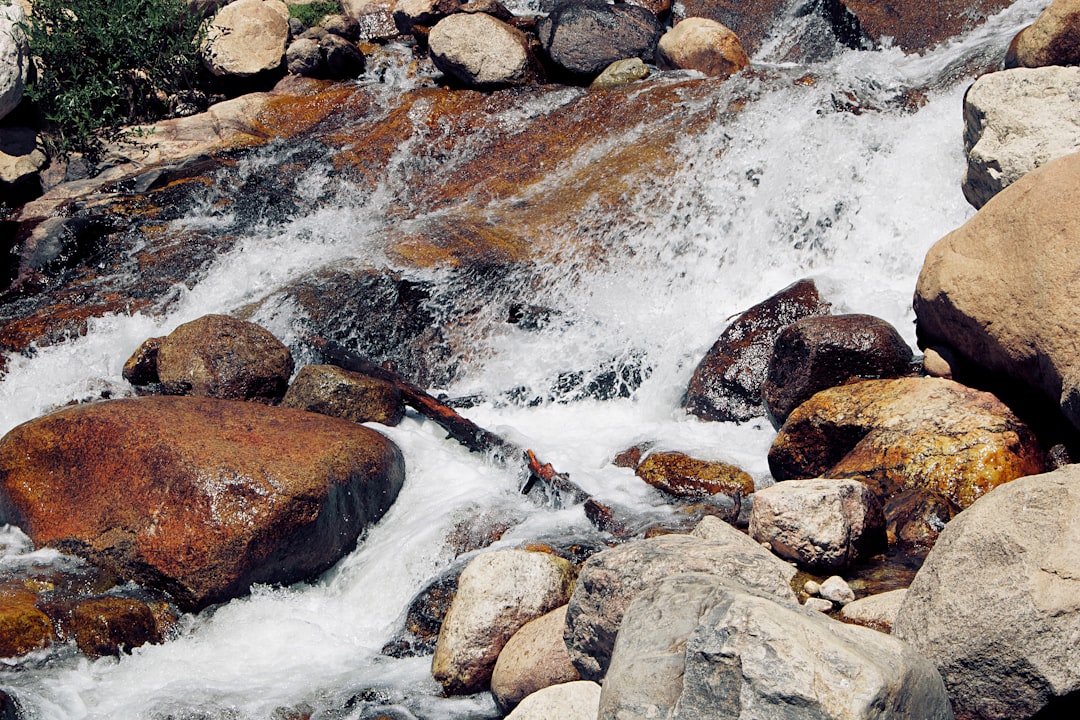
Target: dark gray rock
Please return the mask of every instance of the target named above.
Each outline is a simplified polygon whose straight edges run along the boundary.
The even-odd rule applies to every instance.
[[[635,57],[651,62],[659,39],[663,32],[663,26],[651,12],[639,6],[626,4],[609,5],[599,0],[590,0],[582,3],[568,3],[558,6],[537,25],[542,48],[555,65],[570,75],[591,80],[615,61]]]

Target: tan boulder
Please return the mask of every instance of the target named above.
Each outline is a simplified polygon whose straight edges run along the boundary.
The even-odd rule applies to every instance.
[[[1054,65],[1075,65],[1080,63],[1080,0],[1053,0],[1040,15],[1033,24],[1021,31],[1014,40],[1006,63],[1010,65],[1033,68]]]
[[[288,21],[289,13],[285,4],[279,0],[236,0],[221,8],[208,23],[207,32],[202,49],[203,62],[207,69],[216,76],[248,77],[279,68],[283,62],[289,33]]]
[[[184,609],[197,609],[245,594],[252,583],[290,583],[315,577],[353,549],[361,532],[388,510],[403,482],[404,464],[397,446],[373,430],[342,420],[306,412],[231,401],[167,396],[112,401],[67,408],[16,427],[0,441],[0,521],[18,525],[36,544],[83,556],[127,579],[169,592]]]
[[[1080,311],[1073,299],[1080,294],[1080,259],[1075,250],[1080,241],[1080,153],[1057,159],[1030,173],[994,197],[971,220],[936,243],[928,252],[917,283],[914,301],[918,331],[922,344],[945,346],[970,365],[1034,390],[1062,410],[1073,425],[1080,428],[1080,355],[1076,345],[1080,330]]]
[[[573,583],[573,567],[568,561],[548,553],[515,549],[486,552],[476,556],[459,576],[457,593],[443,622],[432,661],[432,674],[450,694],[471,694],[488,688],[497,657],[511,637],[527,623],[566,603]]]
[[[306,410],[361,423],[366,422],[378,422],[388,426],[396,426],[404,416],[404,404],[399,390],[387,382],[358,373],[348,371],[334,365],[307,365],[301,369],[291,384],[282,401],[282,406]]]
[[[541,76],[540,64],[531,49],[529,40],[523,32],[502,21],[483,13],[458,13],[442,19],[432,28],[428,38],[429,51],[433,62],[441,71],[468,87],[485,88],[525,85],[538,82]]]
[[[284,396],[293,368],[293,361],[290,350],[271,333],[258,325],[229,316],[213,314],[180,325],[162,341],[157,353],[157,375],[166,394],[195,396],[237,400],[272,400]]]
[[[1045,470],[1045,456],[1031,430],[993,395],[968,388],[952,381],[938,378],[904,378],[892,380],[869,380],[824,390],[796,409],[781,428],[768,455],[773,477],[781,479],[857,477],[872,485],[883,502],[907,488],[918,488],[939,493],[959,511],[1000,484]]]
[[[491,677],[491,690],[499,707],[506,711],[513,709],[527,696],[549,686],[580,680],[580,676],[570,659],[563,637],[567,607],[565,605],[528,623],[512,636],[500,653]]]
[[[657,64],[663,69],[681,69],[696,70],[713,77],[727,77],[740,71],[749,65],[749,59],[737,35],[727,27],[714,20],[697,17],[690,17],[679,22],[659,39],[657,50]]]
[[[505,720],[550,720],[554,718],[561,720],[596,720],[601,692],[600,684],[589,681],[576,681],[552,686],[541,690],[528,697],[512,712],[507,716]]]
[[[844,621],[877,630],[889,634],[909,590],[902,588],[864,597],[853,601],[843,606],[839,613],[839,617]]]

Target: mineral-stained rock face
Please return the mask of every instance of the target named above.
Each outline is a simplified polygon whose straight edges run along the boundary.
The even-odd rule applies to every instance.
[[[998,485],[1045,470],[1045,456],[1033,434],[1006,406],[991,394],[970,389],[952,381],[934,378],[906,378],[894,380],[869,380],[822,391],[794,411],[780,431],[769,453],[770,468],[777,479],[801,479],[817,477],[858,477],[871,484],[884,502],[906,488],[919,488],[939,493],[959,511]]]
[[[1047,474],[1023,478],[994,490],[958,516],[945,529],[911,585],[894,624],[892,633],[935,662],[944,680],[958,719],[1066,718],[1076,715],[1080,684],[1080,556],[1080,468],[1074,465]]]
[[[290,583],[315,576],[352,549],[361,531],[388,510],[403,481],[403,462],[398,448],[376,432],[349,422],[310,413],[229,401],[176,397],[156,397],[76,406],[22,424],[0,440],[0,519],[21,527],[38,546],[51,546],[88,558],[126,578],[170,592],[184,609],[197,609],[241,595],[253,582]]]
[[[928,49],[949,38],[978,26],[988,17],[1012,4],[1010,0],[939,0],[935,2],[926,2],[922,0],[839,0],[839,4],[856,17],[863,33],[878,42],[889,36],[895,45],[908,52],[916,52]]]

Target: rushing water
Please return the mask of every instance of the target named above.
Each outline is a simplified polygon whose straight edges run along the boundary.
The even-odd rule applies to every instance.
[[[930,244],[973,214],[960,192],[963,73],[972,58],[1002,56],[1009,39],[1046,3],[1022,0],[982,28],[922,56],[906,56],[897,50],[844,51],[804,69],[771,63],[777,71],[813,71],[815,84],[757,88],[756,99],[734,120],[687,139],[680,149],[682,169],[664,189],[669,201],[658,206],[629,199],[620,216],[582,217],[581,225],[628,249],[623,260],[569,281],[553,275],[541,299],[562,318],[539,333],[490,332],[447,393],[490,398],[465,412],[475,421],[537,451],[601,500],[661,517],[669,510],[632,472],[609,464],[614,454],[641,441],[741,465],[761,483],[770,483],[765,457],[774,432],[765,421],[739,425],[701,422],[681,412],[678,402],[695,364],[732,315],[801,277],[813,276],[838,312],[867,312],[886,318],[913,342],[910,300],[919,266]],[[309,708],[317,718],[364,718],[376,708],[408,718],[497,717],[488,696],[443,700],[429,674],[429,658],[393,659],[380,655],[412,594],[455,559],[444,541],[454,527],[485,515],[514,519],[500,545],[592,532],[580,508],[555,510],[539,507],[515,493],[517,478],[456,446],[433,424],[411,415],[397,428],[380,428],[404,449],[409,477],[395,506],[353,553],[316,583],[288,588],[257,588],[250,597],[183,620],[176,638],[162,645],[142,647],[124,658],[90,661],[71,653],[55,653],[8,666],[0,676],[34,718],[272,718],[280,708]],[[225,256],[191,289],[180,289],[165,315],[109,316],[92,322],[87,336],[12,361],[0,384],[0,433],[71,399],[130,392],[120,375],[122,364],[140,342],[208,312],[231,312],[310,269],[358,254],[356,238],[387,223],[381,208],[396,186],[390,180],[374,193],[350,194],[322,170],[311,171],[305,191],[323,196],[336,189],[337,204],[272,224]],[[593,368],[613,358],[624,367],[649,368],[629,398],[531,404],[508,402],[510,388],[530,388],[529,397],[545,397],[560,372]],[[56,559],[45,551],[29,557],[14,530],[0,536],[4,562]],[[287,342],[296,343],[297,330],[281,309],[255,317]],[[270,172],[287,147],[253,153],[243,172]],[[925,91],[926,103],[913,112],[897,101],[912,87]],[[195,212],[181,223],[209,228],[228,219]],[[754,58],[761,66],[782,55],[782,37]],[[387,174],[416,172],[404,148]],[[873,109],[859,113],[837,111],[838,96]]]

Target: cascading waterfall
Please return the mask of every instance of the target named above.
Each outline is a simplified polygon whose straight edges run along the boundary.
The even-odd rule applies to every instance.
[[[676,180],[638,190],[616,214],[585,214],[576,226],[620,250],[615,261],[577,273],[553,272],[537,289],[536,303],[556,312],[543,328],[526,331],[510,324],[478,340],[447,394],[485,398],[465,413],[480,424],[532,448],[602,500],[661,518],[669,509],[629,471],[609,464],[614,454],[643,440],[744,467],[761,483],[770,483],[765,457],[774,432],[765,420],[738,425],[700,422],[679,410],[679,398],[696,363],[731,316],[801,277],[813,276],[838,311],[881,315],[914,342],[910,298],[927,247],[973,214],[960,193],[963,72],[973,58],[1001,56],[1009,40],[1045,3],[1023,0],[974,31],[919,57],[896,50],[846,51],[806,67],[770,62],[782,43],[769,44],[754,61],[793,78],[812,73],[813,83],[774,83],[746,76],[729,82],[754,99],[740,114],[682,142]],[[451,529],[484,513],[510,518],[513,526],[499,544],[594,533],[579,507],[552,511],[517,495],[513,476],[454,445],[433,425],[411,415],[398,428],[379,428],[403,448],[409,479],[394,507],[352,553],[316,583],[287,588],[256,588],[250,597],[183,620],[175,639],[120,658],[90,661],[72,652],[55,651],[0,667],[0,685],[11,688],[33,718],[201,718],[249,720],[284,716],[280,708],[309,709],[315,718],[364,718],[375,708],[407,718],[498,717],[486,695],[446,700],[429,676],[429,658],[394,659],[380,655],[411,596],[454,559],[444,542]],[[406,146],[395,157],[382,184],[372,192],[356,192],[316,163],[296,194],[335,200],[312,212],[279,219],[268,215],[192,287],[178,288],[162,314],[111,315],[91,322],[87,335],[12,360],[0,383],[0,433],[73,399],[131,393],[120,374],[123,362],[142,341],[209,312],[233,312],[312,268],[364,254],[380,263],[379,248],[356,246],[389,221],[383,212],[387,199],[407,188],[410,173],[420,172]],[[15,530],[0,535],[0,565],[61,562],[54,551],[28,552]],[[577,397],[597,368],[633,378],[613,400]],[[252,318],[296,348],[299,331],[287,306],[271,305]],[[291,148],[278,146],[251,153],[241,168],[246,173],[269,172]],[[230,225],[232,218],[212,213],[210,202],[176,223],[209,230]],[[392,67],[381,75],[387,92],[399,91]],[[913,88],[926,100],[914,110],[903,100]],[[438,273],[402,270],[437,283]],[[575,383],[559,385],[568,372],[579,374]],[[838,107],[847,98],[861,111]]]

